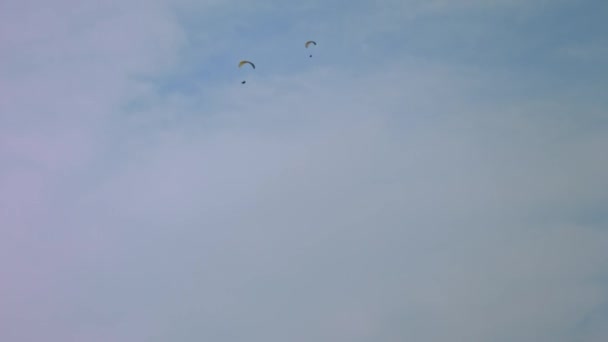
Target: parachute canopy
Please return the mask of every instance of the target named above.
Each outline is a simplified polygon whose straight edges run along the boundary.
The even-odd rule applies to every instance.
[[[249,61],[243,60],[239,62],[238,66],[239,68],[246,64],[250,64],[253,68],[254,69],[255,69],[255,65],[251,62]]]
[[[310,40],[311,41],[307,41],[305,44],[305,47],[308,48],[310,44],[312,44],[316,46],[318,44],[314,41]]]

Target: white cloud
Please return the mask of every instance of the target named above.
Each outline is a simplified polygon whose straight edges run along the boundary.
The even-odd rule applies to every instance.
[[[141,84],[129,75],[167,70],[176,62],[185,35],[161,2],[144,8],[137,2],[116,13],[110,8],[94,26],[74,32],[72,19],[86,27],[88,10],[98,15],[97,9],[85,7],[67,23],[49,18],[49,37],[39,29],[26,34],[24,40],[39,41],[29,52],[15,52],[12,66],[37,65],[36,72],[19,74],[8,67],[1,71],[12,78],[1,86],[12,94],[2,105],[2,120],[12,125],[1,132],[0,207],[11,209],[3,213],[0,246],[0,297],[9,298],[0,309],[0,340],[164,341],[201,339],[266,341],[281,340],[470,340],[566,341],[577,339],[600,340],[605,316],[598,314],[606,300],[605,268],[608,242],[604,219],[581,221],[591,207],[603,210],[606,202],[605,125],[592,129],[570,113],[603,112],[593,103],[568,98],[503,95],[523,82],[513,74],[411,59],[354,69],[328,64],[288,74],[260,75],[246,86],[224,82],[218,86],[203,83],[192,92],[156,97],[153,85]],[[139,97],[152,100],[137,110],[121,111],[124,101]]]
[[[607,232],[578,224],[562,213],[577,209],[577,203],[602,200],[606,185],[601,171],[607,162],[590,151],[606,145],[604,136],[560,140],[563,133],[571,133],[572,125],[556,126],[534,106],[518,102],[516,111],[468,102],[478,88],[492,82],[479,73],[474,81],[464,75],[475,75],[475,70],[454,70],[401,64],[352,82],[340,72],[328,70],[290,78],[261,81],[255,88],[218,90],[214,97],[224,97],[233,104],[211,118],[188,116],[188,129],[180,124],[164,128],[150,146],[130,152],[141,156],[107,180],[103,192],[94,191],[83,205],[89,216],[100,210],[99,228],[121,226],[127,230],[109,229],[113,244],[118,244],[129,267],[145,267],[135,276],[126,278],[115,290],[158,277],[178,294],[171,295],[156,286],[138,296],[137,302],[161,296],[161,303],[150,304],[156,313],[147,317],[160,339],[197,336],[210,337],[231,331],[230,338],[275,339],[309,337],[367,340],[371,338],[429,340],[452,338],[475,340],[568,340],[579,333],[575,324],[605,299],[603,284],[591,280],[603,273]],[[167,311],[181,319],[167,321]],[[311,322],[305,329],[296,323]],[[161,270],[151,266],[162,261]],[[134,318],[139,309],[128,310]]]

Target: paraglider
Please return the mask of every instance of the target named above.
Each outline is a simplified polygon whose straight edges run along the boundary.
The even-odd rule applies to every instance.
[[[308,47],[312,44],[316,46],[318,44],[314,41],[310,40],[305,43],[305,46],[308,50]],[[312,57],[312,54],[310,54],[309,57]]]
[[[251,65],[252,68],[255,69],[255,65],[251,62],[246,60],[243,60],[239,62],[238,66],[240,69],[243,65],[247,64]],[[244,79],[241,83],[241,84],[245,84],[246,82]]]

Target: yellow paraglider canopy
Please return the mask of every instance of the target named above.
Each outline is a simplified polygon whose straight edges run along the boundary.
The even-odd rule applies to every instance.
[[[250,64],[253,68],[254,69],[255,69],[255,65],[251,62],[246,60],[243,60],[239,62],[238,66],[239,68],[246,64]]]

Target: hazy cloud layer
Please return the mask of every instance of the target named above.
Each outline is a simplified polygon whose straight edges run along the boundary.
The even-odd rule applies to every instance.
[[[359,1],[340,11],[334,2],[313,2],[303,5],[275,2],[156,1],[96,2],[62,1],[51,6],[33,1],[0,4],[0,313],[0,341],[405,341],[604,341],[608,336],[608,153],[608,123],[601,33],[607,29],[598,15],[606,6],[584,1],[580,12],[571,12],[567,2],[531,1],[382,1],[379,6]],[[571,25],[572,35],[556,39],[551,31],[569,12],[573,23],[581,23],[581,13],[590,14],[584,25]],[[236,63],[246,57],[259,65],[244,87]],[[307,38],[320,42],[311,59],[302,45]]]

